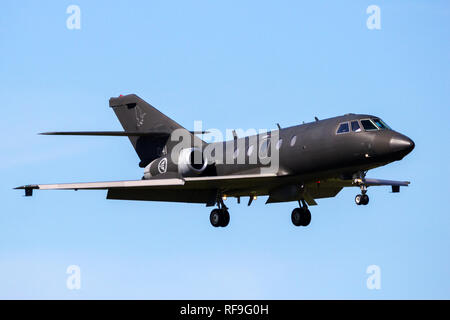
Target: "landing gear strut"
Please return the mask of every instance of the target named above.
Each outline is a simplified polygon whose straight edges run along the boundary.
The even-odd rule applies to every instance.
[[[217,202],[218,206],[218,208],[217,209],[213,209],[210,214],[210,221],[213,227],[227,227],[230,221],[230,215],[228,211],[228,209],[224,203],[221,197],[219,197]]]
[[[307,226],[310,224],[311,220],[311,214],[304,200],[300,200],[299,203],[300,207],[293,210],[291,216],[292,223],[296,226]]]
[[[369,202],[369,196],[365,193],[367,193],[367,187],[364,182],[364,180],[366,172],[360,172],[358,177],[357,175],[354,179],[354,183],[360,186],[361,194],[356,195],[355,199],[355,203],[358,205],[367,205]]]

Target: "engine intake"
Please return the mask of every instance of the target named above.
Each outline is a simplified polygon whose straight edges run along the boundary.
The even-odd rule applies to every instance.
[[[179,155],[178,162],[178,171],[180,175],[185,177],[194,176],[200,175],[206,168],[208,164],[203,155],[203,153],[200,149],[196,148],[188,148],[186,149],[182,149]]]

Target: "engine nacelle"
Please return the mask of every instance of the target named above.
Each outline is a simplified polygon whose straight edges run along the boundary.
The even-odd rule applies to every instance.
[[[172,172],[176,173],[178,168],[177,167],[170,159],[170,157],[161,157],[154,160],[144,168],[144,179],[149,179],[152,177],[154,177],[167,172]]]
[[[203,153],[200,149],[196,148],[185,148],[187,149],[182,149],[179,155],[178,162],[178,172],[181,176],[185,177],[194,176],[200,175],[207,167],[208,163],[204,157]]]
[[[178,157],[178,163],[176,164],[171,161],[170,157],[161,157],[154,160],[149,164],[146,167],[144,171],[144,179],[149,179],[158,175],[168,173],[178,174],[179,176],[186,177],[199,176],[207,167],[208,163],[205,159],[201,150],[197,148],[187,148],[181,150]]]

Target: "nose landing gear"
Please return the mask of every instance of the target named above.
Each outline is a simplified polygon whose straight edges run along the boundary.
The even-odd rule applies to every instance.
[[[355,199],[355,203],[358,205],[367,205],[369,202],[369,196],[365,193],[367,193],[367,186],[362,182],[360,182],[364,180],[355,180],[359,185],[361,190],[361,194],[356,195]]]
[[[355,203],[358,205],[367,205],[369,202],[369,196],[365,193],[367,193],[367,187],[364,182],[364,177],[365,179],[366,172],[359,172],[358,174],[354,175],[354,179],[353,183],[360,186],[361,194],[356,195],[355,199]]]
[[[355,198],[355,203],[358,205],[367,205],[369,202],[369,196],[366,194],[357,194]]]

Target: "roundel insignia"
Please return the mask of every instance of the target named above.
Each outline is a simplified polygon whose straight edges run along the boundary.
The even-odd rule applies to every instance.
[[[165,173],[167,170],[167,158],[163,158],[158,164],[158,169],[159,173]]]

